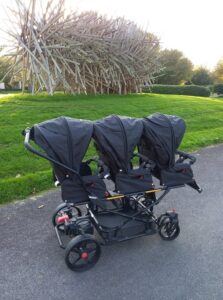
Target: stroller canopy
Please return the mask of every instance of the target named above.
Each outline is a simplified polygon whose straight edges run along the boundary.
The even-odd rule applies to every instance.
[[[181,142],[185,132],[186,126],[184,120],[176,116],[160,114],[161,113],[156,113],[143,119],[144,130],[142,138],[140,142],[139,151],[150,159],[154,161],[158,166],[162,168],[166,168],[173,167],[175,162],[175,153]]]
[[[32,129],[32,137],[36,143],[52,158],[69,167],[73,169],[79,173],[82,160],[86,152],[91,139],[92,134],[93,130],[93,123],[90,121],[76,119],[64,117],[60,117],[35,125]]]
[[[111,172],[115,175],[120,169],[127,174],[134,149],[138,143],[142,134],[143,129],[143,125],[141,120],[128,117],[124,117],[115,115],[112,115],[105,118],[94,123],[94,130],[93,137],[96,143],[97,149],[101,158],[108,166]]]

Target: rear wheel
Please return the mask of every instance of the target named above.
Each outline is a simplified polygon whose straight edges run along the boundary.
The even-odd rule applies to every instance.
[[[168,217],[166,217],[162,219],[161,222],[159,226],[159,231],[158,229],[159,234],[163,240],[173,240],[177,238],[180,232],[179,222],[174,222]]]
[[[73,271],[82,272],[80,271],[85,271],[91,268],[96,264],[100,257],[101,252],[101,248],[99,244],[93,236],[91,235],[85,234],[87,235],[79,235],[73,238],[68,244],[65,250],[65,261],[68,267],[69,268]]]
[[[61,225],[57,227],[60,231],[64,231],[64,228],[63,223],[58,223],[58,218],[63,216],[63,215],[67,214],[70,219],[73,217],[78,217],[82,215],[81,210],[73,204],[71,203],[69,204],[65,203],[61,203],[55,210],[52,217],[52,223],[54,227],[57,225]]]

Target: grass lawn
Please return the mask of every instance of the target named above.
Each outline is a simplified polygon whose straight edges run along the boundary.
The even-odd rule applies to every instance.
[[[180,149],[190,151],[208,145],[223,142],[223,99],[172,95],[144,94],[121,96],[116,95],[104,96],[71,96],[62,94],[58,94],[52,97],[45,95],[32,96],[28,94],[22,95],[17,93],[8,95],[0,94],[0,199],[0,203],[4,203],[16,199],[21,199],[32,194],[48,188],[52,186],[50,166],[48,162],[30,153],[24,149],[21,132],[24,128],[29,127],[36,123],[63,115],[77,118],[94,120],[112,114],[126,115],[136,117],[142,117],[150,114],[156,112],[178,115],[184,118],[187,124],[187,131]],[[93,147],[91,147],[87,155],[93,154]]]

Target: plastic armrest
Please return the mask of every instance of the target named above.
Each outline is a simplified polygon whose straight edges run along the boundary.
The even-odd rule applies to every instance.
[[[181,157],[179,157],[179,162],[183,162],[184,160],[188,159],[191,161],[189,162],[191,165],[194,164],[196,162],[196,158],[193,156],[189,154],[179,150],[177,150],[176,153],[177,154]]]

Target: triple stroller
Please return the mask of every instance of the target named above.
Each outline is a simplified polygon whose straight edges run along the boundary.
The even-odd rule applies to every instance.
[[[191,166],[196,160],[194,156],[177,150],[185,132],[185,122],[180,117],[156,113],[148,117],[141,119],[112,115],[97,121],[91,121],[62,117],[43,122],[25,130],[25,147],[30,151],[46,159],[51,162],[56,183],[61,186],[61,191],[63,203],[58,206],[52,216],[52,221],[60,247],[65,248],[65,262],[72,271],[84,271],[93,267],[99,259],[101,252],[101,245],[124,241],[138,237],[157,233],[165,240],[174,240],[180,233],[178,215],[175,210],[168,211],[158,217],[153,212],[154,208],[167,194],[172,189],[182,187],[186,184],[199,192],[203,191],[193,177]],[[98,156],[83,161],[91,140],[95,146]],[[44,151],[37,150],[30,144],[31,139]],[[157,188],[153,182],[153,177],[159,178],[160,184]],[[65,247],[64,236],[70,236],[70,240]]]

